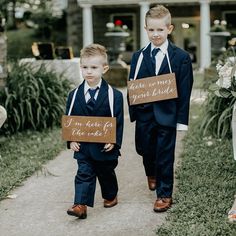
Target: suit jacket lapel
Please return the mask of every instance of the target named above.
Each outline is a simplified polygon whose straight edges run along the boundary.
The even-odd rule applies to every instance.
[[[142,54],[143,52],[143,60],[145,63],[150,73],[150,74],[154,76],[155,75],[155,71],[152,65],[151,60],[151,42],[146,49],[141,52]]]
[[[167,57],[166,54],[164,58],[158,74],[160,75],[161,74],[170,73],[169,65],[168,64]],[[171,42],[169,42],[168,49],[167,49],[170,61],[171,67],[172,65],[172,63],[171,62],[175,54],[175,48]],[[173,68],[171,68],[172,70],[173,72]]]
[[[85,84],[84,80],[83,82],[79,87],[78,92],[76,97],[76,101],[74,102],[77,102],[78,106],[80,106],[83,111],[86,114],[84,115],[89,115],[88,111],[86,107],[86,103],[84,93],[84,82]]]
[[[108,85],[102,78],[102,81],[101,86],[99,90],[98,97],[97,97],[94,109],[94,112],[96,112],[103,103],[106,98],[108,97]]]

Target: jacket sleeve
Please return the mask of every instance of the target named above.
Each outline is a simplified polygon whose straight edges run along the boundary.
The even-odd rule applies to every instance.
[[[119,147],[117,148],[121,148],[123,136],[124,117],[123,100],[123,96],[121,92],[116,92],[116,95],[114,101],[114,115],[116,118],[116,145]]]
[[[138,58],[138,56],[136,52],[135,54],[133,54],[131,61],[130,67],[129,80],[132,80],[134,77],[136,66]],[[136,112],[135,106],[130,106],[129,99],[129,94],[127,90],[127,98],[128,108],[130,120],[132,122],[134,122],[136,119],[135,110]]]
[[[70,108],[70,105],[71,103],[74,90],[70,92],[67,98],[66,107],[65,115],[69,115],[68,114]],[[67,143],[67,148],[70,149],[70,141],[65,142]]]
[[[179,80],[178,99],[177,119],[177,123],[182,124],[188,125],[189,113],[190,99],[193,82],[193,76],[192,63],[190,58],[188,54],[187,53],[183,60],[179,73]]]

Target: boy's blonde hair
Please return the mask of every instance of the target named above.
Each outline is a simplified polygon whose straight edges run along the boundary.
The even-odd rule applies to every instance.
[[[103,64],[106,65],[108,64],[108,60],[107,51],[105,47],[99,44],[91,44],[81,49],[80,54],[80,59],[82,59],[86,57],[99,56],[103,57],[104,59]]]
[[[171,16],[170,12],[167,8],[162,5],[157,5],[153,7],[149,9],[150,10],[146,13],[145,20],[146,26],[147,24],[147,18],[156,18],[160,19],[165,18],[165,22],[167,26],[171,25]]]

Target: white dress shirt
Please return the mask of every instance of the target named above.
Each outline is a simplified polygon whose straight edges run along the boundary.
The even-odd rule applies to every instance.
[[[156,70],[155,72],[157,76],[159,71],[164,58],[167,51],[168,45],[168,40],[167,40],[159,47],[158,48],[160,49],[156,55]],[[151,51],[156,47],[152,44],[151,47]]]
[[[95,94],[94,98],[96,101],[99,91],[100,87],[101,87],[102,80],[100,80],[98,84],[96,86],[92,87],[88,85],[87,81],[85,81],[84,89],[84,93],[86,104],[90,98],[91,98],[88,90],[91,89],[96,89],[98,87],[99,89],[98,88]]]

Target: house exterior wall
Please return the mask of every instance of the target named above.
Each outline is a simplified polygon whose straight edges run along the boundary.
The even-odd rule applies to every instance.
[[[180,26],[181,22],[189,23],[192,25],[192,29],[196,31],[194,34],[196,46],[197,48],[195,53],[197,58],[197,66],[199,66],[200,50],[199,52],[200,44],[200,6],[200,0],[181,1],[173,0],[154,1],[148,0],[144,1],[126,0],[121,0],[117,1],[111,0],[98,0],[94,1],[86,0],[77,0],[79,5],[78,7],[80,10],[80,14],[82,14],[82,8],[83,4],[91,4],[92,11],[93,33],[93,38],[94,42],[100,43],[106,46],[108,45],[108,40],[104,35],[106,31],[106,23],[111,21],[111,18],[115,16],[120,15],[122,21],[122,15],[128,15],[132,16],[133,21],[132,26],[132,30],[133,44],[132,48],[126,49],[131,52],[140,48],[140,2],[146,2],[150,3],[150,7],[156,4],[162,4],[166,5],[172,14],[173,23],[176,29],[173,33],[173,39],[176,44],[181,47],[186,47],[186,39],[183,38],[183,34],[187,35]],[[231,11],[236,13],[236,1],[225,1],[211,0],[210,3],[210,20],[212,25],[215,19],[220,19],[221,21],[224,17],[224,12]],[[78,35],[81,37],[83,34],[82,23],[78,27]],[[80,39],[78,43],[78,47],[80,50],[83,46],[83,41]]]

